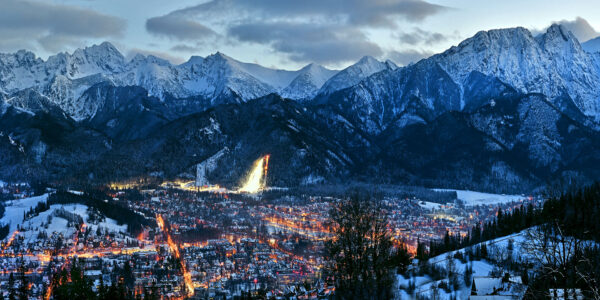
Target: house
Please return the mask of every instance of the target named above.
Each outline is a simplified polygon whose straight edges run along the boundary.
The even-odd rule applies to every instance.
[[[565,298],[565,289],[550,289],[549,291],[549,295],[550,299],[554,300],[554,299],[558,300],[558,299],[562,300],[566,299],[573,300],[581,300],[585,299],[581,290],[579,289],[568,289],[567,292],[567,298]]]

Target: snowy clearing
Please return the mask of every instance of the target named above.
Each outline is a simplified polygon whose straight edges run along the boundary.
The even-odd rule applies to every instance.
[[[47,201],[48,194],[43,194],[45,195],[33,197],[21,199],[12,200],[5,202],[5,212],[4,216],[0,220],[0,224],[10,224],[9,234],[7,237],[8,239],[16,229],[18,224],[22,223],[24,214],[31,208],[36,207],[39,202],[43,202]]]
[[[489,205],[493,205],[514,202],[522,202],[527,199],[527,196],[521,195],[515,195],[495,194],[472,191],[466,190],[444,189],[432,189],[435,191],[455,191],[457,194],[457,198],[465,203],[465,206]]]
[[[75,232],[75,228],[67,226],[68,220],[58,216],[53,216],[50,223],[48,223],[48,217],[53,215],[57,210],[61,210],[81,216],[88,229],[92,231],[96,231],[100,227],[112,232],[120,232],[125,233],[127,230],[127,225],[118,225],[115,220],[107,218],[104,220],[95,224],[91,223],[89,219],[88,208],[86,205],[78,204],[61,205],[57,204],[55,205],[51,205],[49,209],[43,212],[38,215],[27,220],[21,224],[22,229],[19,235],[24,236],[26,242],[32,242],[36,239],[39,232],[43,230],[50,236],[54,232],[63,234],[63,236],[72,236]]]
[[[23,222],[23,215],[32,208],[36,207],[38,203],[47,201],[48,194],[40,196],[13,200],[6,202],[6,210],[4,215],[0,220],[0,224],[10,224],[9,234],[7,235],[6,239],[10,238],[17,228],[17,224],[33,232],[44,228],[49,235],[53,232],[62,233],[66,235],[72,234],[72,228],[68,228],[66,219],[59,217],[53,217],[51,222],[45,226],[42,226],[42,223],[47,223],[48,217],[58,210],[63,209],[68,212],[73,213],[82,217],[84,222],[91,230],[96,230],[99,226],[113,232],[127,232],[127,225],[119,225],[114,219],[106,218],[102,221],[95,224],[90,223],[89,219],[88,208],[86,205],[78,204],[58,205],[51,205],[47,211],[42,212],[38,215]],[[36,237],[25,237],[27,239]]]

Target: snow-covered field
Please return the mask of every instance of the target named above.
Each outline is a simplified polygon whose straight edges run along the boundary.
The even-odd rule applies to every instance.
[[[527,197],[522,195],[515,195],[495,194],[472,191],[466,190],[444,189],[433,189],[436,191],[455,191],[457,194],[457,199],[462,200],[466,206],[489,205],[500,204],[504,203],[517,202],[522,201],[527,199]]]
[[[26,240],[35,239],[40,230],[45,230],[49,236],[52,232],[63,233],[66,237],[73,234],[73,228],[67,226],[68,221],[62,217],[53,216],[48,224],[48,217],[54,214],[55,210],[63,209],[68,212],[76,214],[82,217],[86,225],[90,230],[97,230],[99,226],[112,232],[127,232],[127,225],[118,225],[116,221],[107,217],[102,221],[95,224],[90,223],[88,211],[88,206],[80,204],[53,205],[46,211],[42,212],[38,215],[23,222],[24,213],[33,208],[40,202],[47,200],[48,195],[46,194],[41,196],[14,200],[7,202],[5,214],[0,220],[1,224],[10,224],[10,228],[7,240],[17,228],[18,223],[24,229],[20,235],[24,235]]]
[[[96,224],[92,224],[89,220],[88,207],[81,204],[70,204],[66,205],[52,205],[49,210],[41,213],[37,216],[29,219],[20,225],[23,229],[19,235],[21,235],[25,237],[26,242],[35,240],[40,231],[45,230],[49,237],[54,232],[61,233],[65,236],[72,236],[75,232],[73,227],[67,227],[68,221],[65,219],[57,216],[53,216],[50,223],[48,223],[48,216],[52,215],[57,210],[63,209],[68,212],[76,214],[82,217],[88,229],[89,230],[96,231],[99,227],[107,230],[111,232],[120,232],[125,233],[127,230],[127,225],[118,225],[116,221],[108,218]]]
[[[11,236],[12,232],[16,230],[18,224],[22,224],[24,213],[26,212],[31,208],[36,207],[39,202],[45,202],[49,195],[45,194],[40,196],[21,199],[17,199],[6,202],[5,212],[4,216],[0,220],[0,224],[10,224],[9,234],[7,238]]]

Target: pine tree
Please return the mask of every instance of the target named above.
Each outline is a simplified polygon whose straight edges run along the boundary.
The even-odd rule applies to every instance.
[[[44,281],[42,284],[41,299],[46,299],[47,297],[48,287],[46,283]]]
[[[446,230],[445,235],[443,241],[443,248],[442,252],[445,252],[450,250],[450,235],[448,230]]]
[[[21,264],[19,268],[20,285],[19,288],[19,299],[22,300],[26,300],[30,297],[28,297],[29,291],[29,284],[25,275],[25,267],[24,262],[25,261],[21,260]]]
[[[124,265],[123,272],[122,274],[125,286],[131,289],[133,286],[135,282],[135,277],[133,273],[130,265],[127,261]]]
[[[107,289],[104,282],[103,276],[101,274],[99,281],[100,279],[98,290],[98,299],[106,299]]]
[[[13,273],[10,273],[8,282],[9,300],[16,300],[17,297],[15,287],[14,289],[15,281]]]
[[[481,257],[483,258],[487,258],[488,256],[487,246],[484,242],[482,245],[481,243]]]
[[[471,295],[477,295],[477,290],[476,285],[474,279],[472,280],[471,291]]]
[[[419,237],[417,243],[416,257],[417,259],[422,260],[426,260],[427,258],[426,254],[425,245],[422,243],[421,242]]]
[[[408,265],[410,265],[411,258],[405,245],[402,246],[397,248],[394,252],[395,252],[392,258],[391,259],[391,263],[395,266],[397,266],[397,273],[400,274],[406,272]]]
[[[465,267],[464,274],[463,272],[465,286],[468,286],[472,279],[472,272],[473,274],[472,267],[468,264],[466,264]]]
[[[521,278],[522,282],[524,285],[528,285],[529,283],[529,277],[527,269],[523,269],[522,273],[521,274]]]

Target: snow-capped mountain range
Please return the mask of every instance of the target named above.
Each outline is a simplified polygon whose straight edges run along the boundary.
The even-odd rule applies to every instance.
[[[95,84],[106,81],[118,86],[140,86],[146,89],[150,96],[155,96],[163,100],[168,97],[177,98],[202,97],[211,100],[213,105],[219,104],[216,99],[235,95],[244,101],[264,96],[270,93],[280,93],[289,98],[300,100],[312,98],[326,81],[338,72],[313,64],[296,71],[279,70],[267,68],[256,64],[239,62],[221,53],[217,53],[204,58],[195,56],[181,65],[173,65],[167,61],[154,56],[135,55],[129,62],[111,43],[105,42],[101,44],[77,50],[71,54],[61,53],[50,57],[45,61],[36,57],[33,53],[22,50],[12,54],[0,54],[0,92],[10,95],[25,89],[33,89],[50,99],[76,120],[81,120],[91,117],[93,112],[81,108],[80,97],[89,88]]]
[[[378,72],[385,70],[394,70],[398,68],[394,63],[389,60],[384,62],[381,62],[370,56],[365,56],[356,63],[341,71],[326,82],[324,84],[320,91],[320,94],[328,95],[338,90],[356,85],[362,80]]]
[[[526,28],[517,28],[483,31],[444,52],[397,70],[379,72],[323,101],[351,108],[346,110],[349,118],[361,123],[364,130],[374,133],[380,133],[392,125],[429,121],[447,111],[471,110],[482,105],[481,100],[489,100],[513,89],[521,93],[538,93],[547,97],[549,102],[573,118],[579,119],[581,114],[597,125],[600,120],[600,55],[585,52],[573,34],[554,24],[545,33],[535,37]],[[415,105],[422,108],[415,114]]]
[[[175,175],[191,168],[225,147],[231,150],[221,158],[231,170],[229,175],[211,175],[224,181],[239,177],[237,167],[245,168],[243,161],[264,153],[287,159],[278,166],[274,158],[273,173],[279,175],[280,184],[310,182],[354,176],[384,181],[407,180],[442,185],[449,176],[462,188],[485,188],[502,182],[529,187],[559,176],[577,176],[590,180],[600,179],[600,174],[593,166],[600,164],[600,54],[595,49],[596,39],[582,44],[561,26],[554,25],[536,37],[524,27],[482,31],[444,52],[403,67],[367,56],[340,72],[313,63],[295,71],[273,69],[250,63],[244,63],[220,53],[204,57],[195,56],[178,66],[153,56],[138,55],[127,61],[113,45],[106,43],[50,57],[45,61],[26,51],[0,55],[0,134],[0,161],[4,167],[23,162],[20,152],[33,158],[24,161],[55,175],[73,169],[88,177],[93,173],[111,176],[105,169],[109,165],[128,166],[119,175],[138,176],[146,173]],[[21,171],[14,167],[0,170],[13,176]]]
[[[0,54],[0,92],[10,95],[26,89],[34,89],[57,105],[77,121],[92,117],[93,111],[83,109],[80,97],[88,88],[100,82],[109,82],[116,86],[140,86],[147,90],[149,95],[163,99],[203,98],[211,106],[231,102],[245,101],[275,93],[294,100],[308,101],[318,96],[322,99],[342,89],[354,88],[356,93],[349,101],[358,102],[355,106],[368,107],[369,114],[381,112],[371,130],[385,130],[383,112],[397,115],[403,112],[412,96],[421,97],[427,107],[445,107],[442,111],[438,110],[434,115],[446,110],[461,110],[472,105],[464,90],[474,72],[495,78],[520,92],[545,94],[556,106],[565,108],[572,102],[580,112],[600,122],[600,53],[594,53],[596,41],[588,41],[583,48],[573,34],[554,24],[545,33],[535,37],[526,28],[517,28],[483,31],[444,52],[410,66],[399,68],[391,61],[379,61],[372,57],[365,56],[355,64],[339,72],[312,63],[297,71],[279,70],[263,67],[257,64],[240,62],[219,52],[207,57],[192,57],[183,64],[173,65],[167,61],[153,56],[137,55],[128,62],[112,44],[106,42],[69,53],[59,53],[44,61],[30,52],[22,50],[12,54]],[[437,81],[413,82],[406,80],[416,74],[422,79],[437,74]],[[392,97],[392,105],[377,104],[385,97]],[[434,90],[433,86],[445,80],[447,84]],[[563,96],[570,98],[569,103],[562,103]]]
[[[433,58],[451,77],[457,83],[463,83],[471,72],[477,71],[489,76],[493,76],[524,93],[541,93],[553,100],[567,95],[584,114],[600,121],[600,65],[594,57],[585,52],[573,34],[558,25],[552,25],[545,33],[535,37],[526,29],[520,28],[482,32],[441,54]],[[563,104],[554,102],[559,108]],[[462,103],[467,100],[462,97]]]

